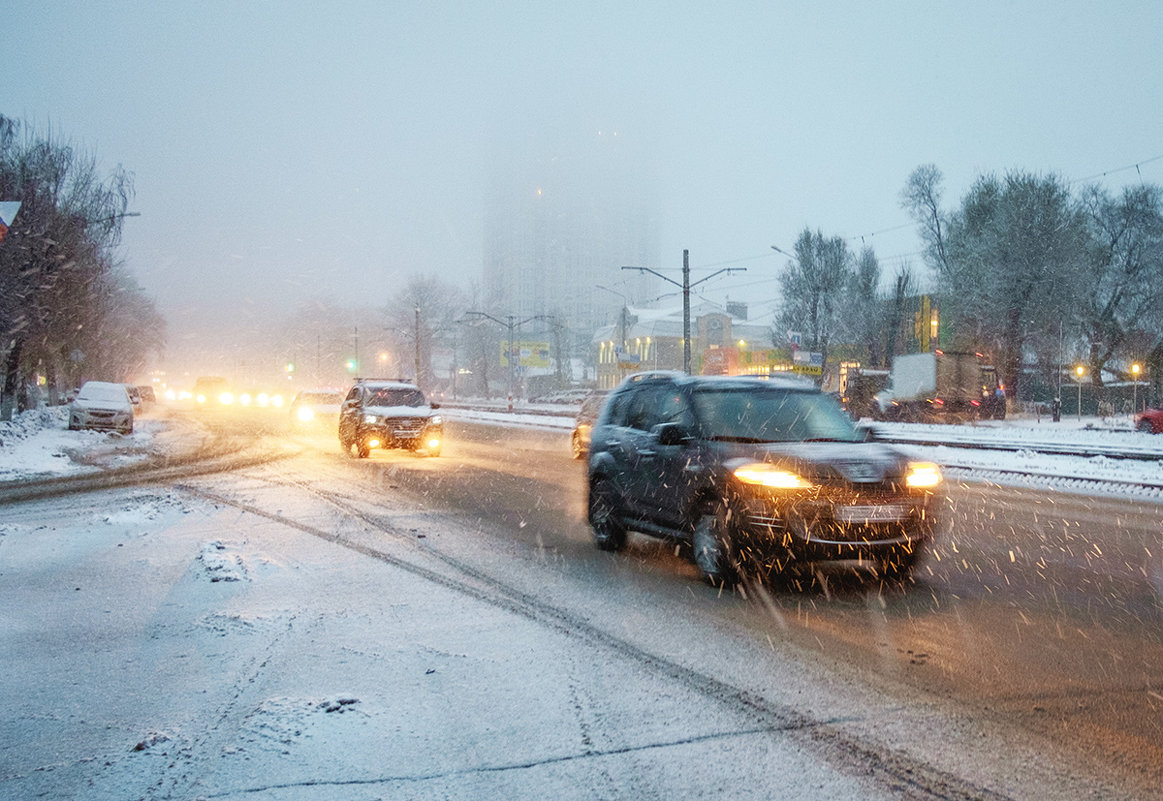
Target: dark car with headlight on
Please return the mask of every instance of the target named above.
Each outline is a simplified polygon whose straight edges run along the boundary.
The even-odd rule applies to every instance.
[[[591,434],[588,468],[588,517],[598,548],[620,550],[631,530],[688,543],[702,576],[713,584],[751,579],[766,580],[802,567],[832,562],[870,570],[883,577],[907,578],[933,533],[941,497],[941,474],[936,464],[915,461],[872,437],[870,430],[857,428],[835,399],[796,377],[765,378],[694,376],[670,372],[632,375],[611,393]]]
[[[347,393],[339,412],[338,434],[341,447],[349,452],[354,448],[359,458],[366,458],[373,449],[400,448],[430,456],[438,456],[442,447],[443,422],[437,411],[439,404],[428,402],[420,388],[411,383],[380,379],[357,379],[355,385]]]

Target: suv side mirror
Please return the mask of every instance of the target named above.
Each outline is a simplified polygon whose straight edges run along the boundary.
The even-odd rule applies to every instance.
[[[684,427],[677,423],[665,423],[659,425],[656,430],[659,445],[670,446],[676,446],[683,445],[690,439],[690,435]]]
[[[857,426],[858,431],[862,436],[862,441],[867,442],[875,441],[877,438],[876,430],[871,426]]]
[[[429,405],[431,409],[435,410],[440,408],[441,404],[437,402],[430,402]]]

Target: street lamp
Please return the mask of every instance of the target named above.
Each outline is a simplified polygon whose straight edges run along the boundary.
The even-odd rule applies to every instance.
[[[1138,363],[1134,363],[1131,365],[1131,369],[1133,380],[1133,395],[1132,416],[1138,412],[1137,403],[1137,387],[1138,377],[1141,368]]]
[[[1078,391],[1078,409],[1077,413],[1078,421],[1081,422],[1081,392],[1082,378],[1085,372],[1084,366],[1078,364],[1075,369]]]
[[[622,270],[634,270],[650,273],[682,289],[683,295],[683,369],[686,374],[691,374],[690,330],[690,288],[722,273],[746,271],[746,268],[723,268],[700,279],[692,284],[690,281],[689,250],[684,249],[683,253],[682,284],[650,268],[635,266],[622,266]]]

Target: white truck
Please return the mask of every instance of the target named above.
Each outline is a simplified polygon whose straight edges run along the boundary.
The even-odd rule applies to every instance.
[[[917,421],[951,421],[969,418],[984,418],[1003,419],[1005,415],[1005,388],[998,382],[995,368],[985,363],[982,354],[974,352],[954,352],[937,350],[932,352],[901,355],[894,359],[888,388],[876,395],[874,416],[882,420]]]

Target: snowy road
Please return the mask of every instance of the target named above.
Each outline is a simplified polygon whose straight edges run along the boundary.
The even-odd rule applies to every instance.
[[[582,521],[579,466],[556,435],[460,426],[437,461],[388,452],[362,462],[341,457],[331,438],[299,439],[300,457],[181,481],[181,486],[118,490],[0,507],[0,591],[4,686],[0,797],[151,798],[772,798],[1148,798],[1161,779],[1163,663],[1158,506],[970,485],[951,491],[951,527],[913,589],[890,591],[847,580],[775,592],[762,599],[717,594],[670,550],[640,539],[619,556],[597,552]]]

